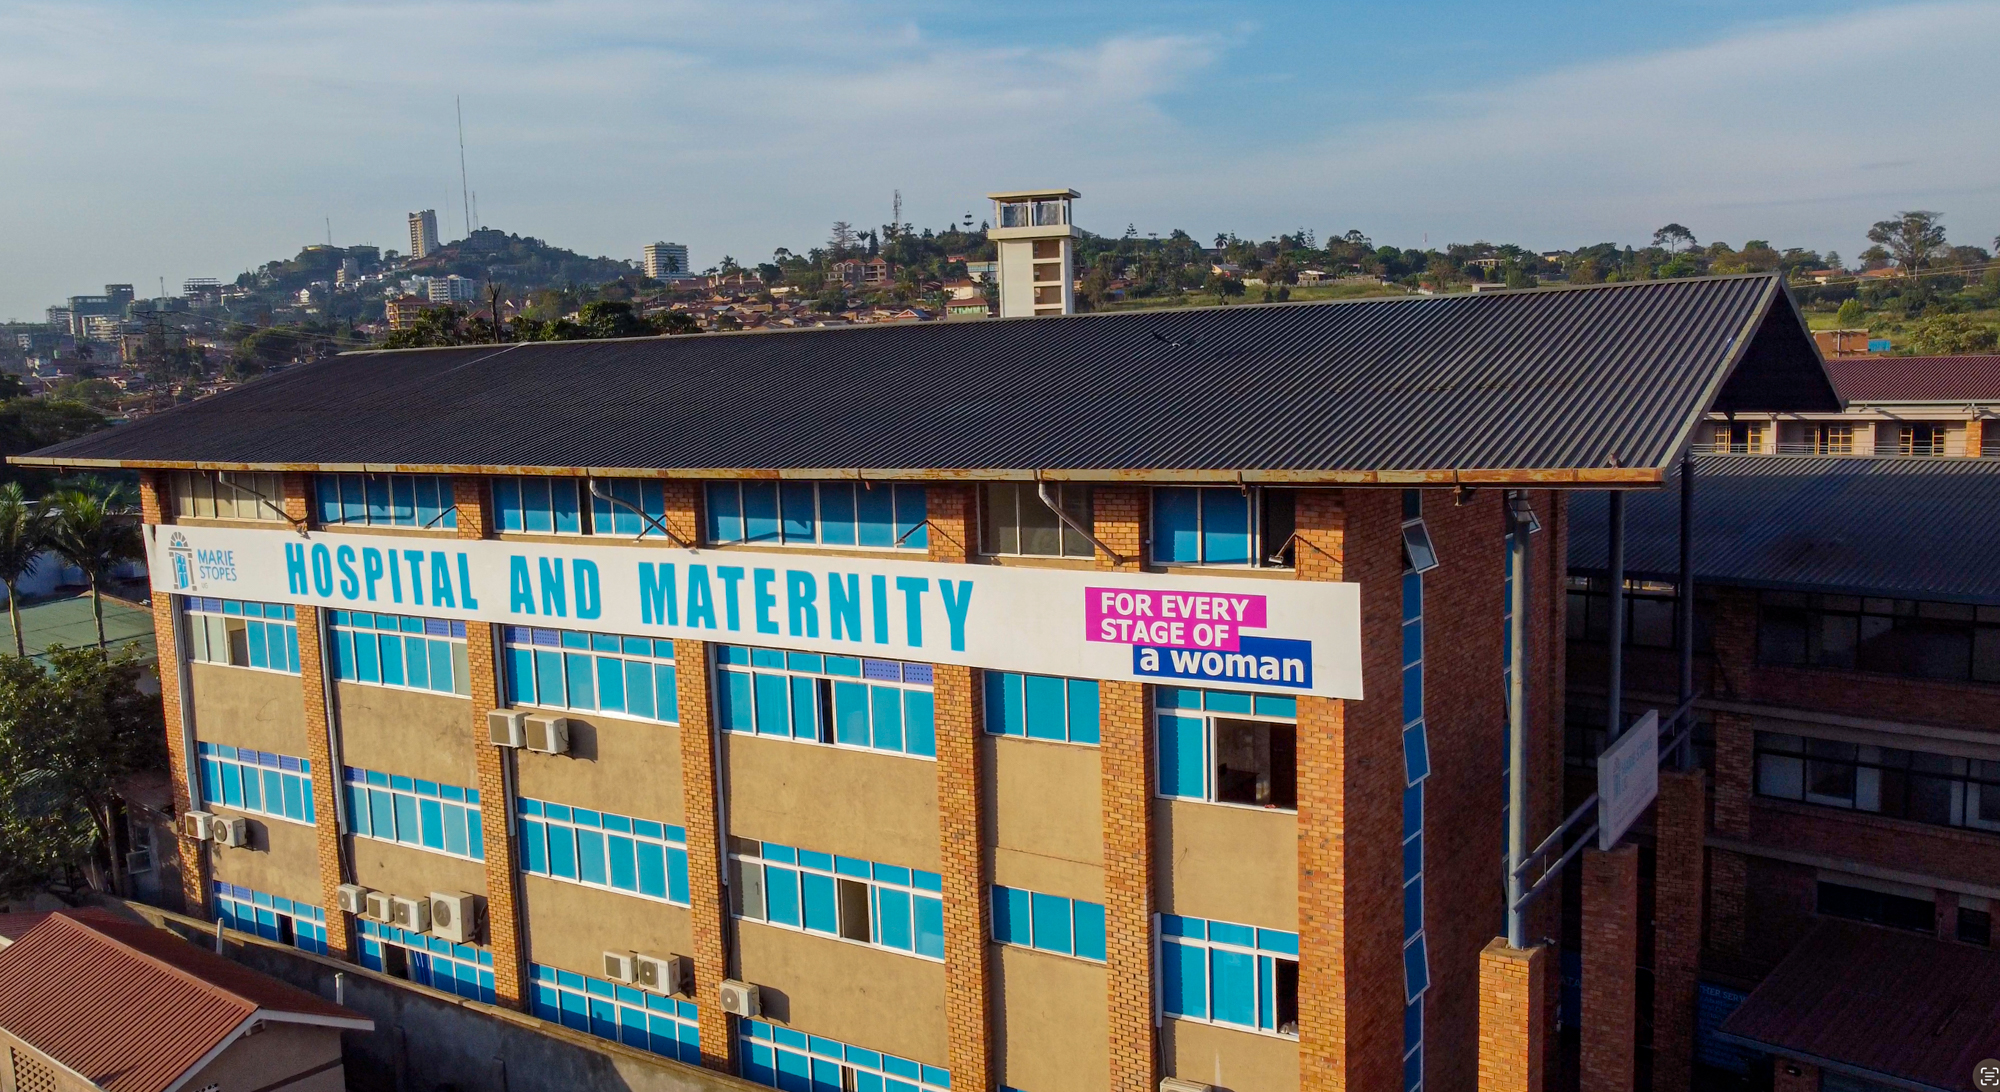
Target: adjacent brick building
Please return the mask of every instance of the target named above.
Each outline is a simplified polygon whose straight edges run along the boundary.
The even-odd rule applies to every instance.
[[[183,809],[190,908],[319,952],[770,1084],[960,1092],[1150,1090],[1164,1077],[1231,1090],[1452,1088],[1545,1066],[1548,946],[1485,953],[1503,926],[1507,626],[1528,651],[1531,839],[1559,821],[1564,554],[1573,491],[1659,488],[1704,412],[1825,408],[1833,395],[1779,281],[1750,277],[1454,298],[350,355],[28,457],[37,465],[141,470]],[[1526,616],[1508,616],[1505,501],[1514,490],[1537,514]],[[253,498],[220,520],[177,501],[217,490]],[[1559,934],[1553,900],[1536,910],[1534,940]],[[741,984],[758,990],[749,1016],[724,1012]],[[1508,1036],[1482,1038],[1502,1011],[1518,1016]]]

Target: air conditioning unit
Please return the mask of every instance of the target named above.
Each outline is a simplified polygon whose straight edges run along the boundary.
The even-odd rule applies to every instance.
[[[758,986],[735,980],[723,980],[719,985],[719,996],[723,1012],[745,1018],[756,1018],[762,1013]]]
[[[454,943],[477,943],[480,931],[478,896],[461,891],[457,892],[433,892],[429,898],[430,928],[432,935]]]
[[[561,717],[527,716],[525,722],[526,750],[548,754],[566,754],[569,746],[569,719]]]
[[[390,923],[411,932],[424,933],[429,931],[431,922],[429,900],[410,898],[403,896],[391,896],[389,900]]]
[[[231,818],[220,816],[212,816],[209,822],[209,840],[220,845],[234,848],[243,847],[248,844],[249,836],[246,820],[239,817]]]
[[[522,748],[526,742],[525,727],[526,714],[520,711],[495,709],[488,713],[489,740],[494,746],[510,748]]]
[[[381,922],[389,922],[392,916],[391,897],[387,892],[371,890],[366,892],[363,916]]]
[[[635,976],[632,983],[643,989],[658,994],[678,994],[683,992],[682,981],[682,960],[677,957],[658,957],[639,954],[633,957]]]
[[[143,848],[130,851],[126,854],[126,869],[129,874],[137,875],[151,872],[154,867],[154,856],[152,848]]]
[[[336,900],[339,910],[347,914],[360,916],[369,914],[369,899],[372,893],[365,887],[354,884],[340,884],[336,892]]]
[[[1213,1085],[1172,1077],[1162,1077],[1158,1086],[1160,1092],[1212,1092]]]
[[[182,830],[185,837],[197,841],[207,841],[210,836],[210,820],[214,818],[213,814],[206,811],[192,810],[182,814]]]
[[[635,981],[635,958],[633,954],[606,950],[603,954],[603,969],[605,978],[614,982],[629,983]]]

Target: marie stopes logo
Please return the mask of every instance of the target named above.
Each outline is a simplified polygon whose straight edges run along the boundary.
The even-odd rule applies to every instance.
[[[178,591],[190,591],[197,590],[195,579],[196,566],[194,552],[181,532],[175,531],[170,538],[168,550],[171,566],[174,589]]]

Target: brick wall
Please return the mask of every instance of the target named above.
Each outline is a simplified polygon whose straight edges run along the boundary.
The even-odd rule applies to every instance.
[[[1634,1085],[1638,887],[1638,848],[1627,843],[1605,853],[1593,848],[1582,853],[1582,970],[1580,1032],[1579,1092],[1628,1092]]]
[[[721,865],[722,855],[715,728],[712,715],[710,646],[706,642],[682,639],[674,641],[679,710],[680,767],[689,869],[694,982],[690,993],[697,999],[703,1065],[710,1070],[734,1072],[735,1040],[732,1018],[721,1010],[716,984],[729,977],[728,897]],[[665,481],[664,524],[685,542],[699,542],[701,487],[697,482]]]
[[[1544,1092],[1549,1019],[1547,1009],[1550,948],[1537,945],[1524,950],[1510,948],[1502,937],[1489,943],[1480,956],[1477,1088],[1480,1092]]]
[[[945,1009],[950,1067],[954,1088],[985,1092],[992,1087],[993,1055],[989,906],[982,883],[987,870],[983,857],[980,701],[981,671],[960,666],[934,665],[940,853],[943,883],[946,994]],[[927,490],[929,561],[963,563],[970,554],[975,511],[972,487],[931,485]]]
[[[206,918],[210,912],[206,843],[188,838],[177,819],[193,807],[189,792],[189,767],[182,727],[184,714],[181,690],[181,649],[175,635],[175,596],[156,592],[151,599],[173,800],[175,840],[179,864],[180,898],[186,911]],[[168,472],[144,470],[139,477],[142,518],[147,525],[170,524],[173,520],[168,497]]]
[[[1113,1092],[1153,1092],[1160,1074],[1153,1010],[1154,991],[1151,942],[1155,863],[1151,818],[1150,724],[1145,686],[1136,683],[1107,681],[1100,684],[1101,788],[1106,919],[1110,1088]],[[1102,542],[1125,559],[1122,565],[1100,551],[1095,554],[1098,569],[1136,571],[1142,550],[1148,494],[1140,488],[1099,486],[1093,493],[1093,530]]]
[[[475,622],[467,626],[471,700],[470,721],[478,787],[481,797],[486,883],[487,941],[494,958],[496,1003],[509,1008],[526,1008],[526,959],[517,869],[515,832],[512,823],[508,764],[512,757],[489,741],[487,715],[500,706],[494,626]],[[462,477],[453,479],[457,534],[460,539],[484,539],[491,530],[484,479]]]
[[[1566,619],[1567,550],[1570,528],[1567,491],[1528,492],[1526,496],[1543,524],[1543,531],[1531,538],[1531,606],[1529,656],[1538,667],[1530,676],[1529,715],[1532,734],[1527,748],[1532,764],[1529,774],[1529,795],[1533,805],[1528,841],[1532,847],[1561,822],[1566,813],[1564,797],[1565,689],[1569,670]],[[1529,938],[1549,943],[1563,936],[1562,899],[1552,893],[1533,906],[1526,921]],[[1561,975],[1550,972],[1542,979],[1546,983],[1545,1018],[1551,1020],[1559,1005]],[[1560,1041],[1549,1027],[1544,1029],[1544,1072],[1555,1072]]]
[[[1706,775],[1699,769],[1687,772],[1662,771],[1655,811],[1656,848],[1654,858],[1653,1088],[1659,1092],[1685,1092],[1690,1089],[1698,964],[1701,942],[1706,814]]]

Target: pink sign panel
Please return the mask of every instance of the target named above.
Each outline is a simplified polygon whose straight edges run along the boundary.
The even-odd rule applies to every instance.
[[[1266,627],[1266,596],[1251,594],[1223,594],[1088,587],[1086,591],[1086,639],[1095,642],[1236,652],[1241,631]]]

